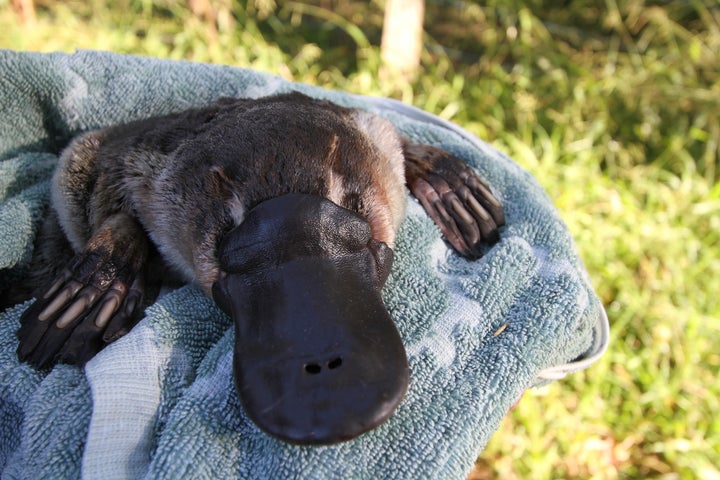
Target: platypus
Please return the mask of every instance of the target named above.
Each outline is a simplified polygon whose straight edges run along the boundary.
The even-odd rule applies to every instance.
[[[222,98],[212,105],[89,132],[74,139],[62,153],[51,186],[51,211],[39,234],[27,282],[37,299],[22,315],[17,353],[20,359],[42,369],[59,362],[83,365],[106,345],[128,332],[141,317],[145,306],[154,301],[162,281],[194,282],[232,318],[235,326],[234,375],[238,396],[248,416],[264,431],[285,441],[302,444],[327,444],[351,439],[383,423],[400,403],[408,387],[408,362],[399,334],[380,296],[392,265],[395,236],[404,215],[407,188],[419,200],[456,252],[471,259],[480,256],[483,244],[496,242],[505,219],[501,204],[485,182],[461,160],[440,148],[412,143],[382,116],[293,93],[256,99]],[[23,287],[17,287],[9,303],[23,301]]]

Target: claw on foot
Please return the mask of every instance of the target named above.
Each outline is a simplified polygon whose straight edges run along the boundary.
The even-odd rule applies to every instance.
[[[411,144],[406,142],[403,147],[406,163],[406,177],[408,186],[414,195],[421,203],[430,217],[434,220],[447,240],[457,252],[467,257],[476,258],[482,255],[481,243],[490,244],[495,243],[499,237],[498,229],[506,223],[502,206],[489,187],[472,169],[459,159],[446,151],[426,145]]]
[[[20,341],[17,352],[19,358],[39,368],[45,368],[57,362],[84,364],[106,345],[128,332],[141,317],[144,286],[144,271],[142,267],[147,257],[147,240],[142,236],[138,235],[133,223],[117,230],[117,221],[112,227],[116,237],[106,234],[97,236],[88,243],[88,249],[74,258],[69,267],[60,273],[47,290],[21,317],[21,326],[17,333]],[[111,240],[98,245],[97,238]]]

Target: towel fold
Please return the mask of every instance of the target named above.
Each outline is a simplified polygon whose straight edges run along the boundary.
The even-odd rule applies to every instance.
[[[235,68],[86,51],[69,54],[41,54],[0,51],[0,290],[25,274],[38,227],[49,203],[49,179],[59,152],[75,134],[91,129],[207,104],[222,96],[256,97],[295,90],[344,105],[369,109],[389,118],[406,136],[447,149],[481,172],[504,204],[507,222],[500,239],[479,261],[468,261],[453,253],[417,202],[409,198],[407,215],[397,238],[394,266],[382,296],[401,333],[409,356],[411,380],[406,398],[387,423],[351,441],[333,446],[312,447],[291,445],[265,435],[249,421],[239,403],[232,381],[233,332],[230,320],[193,285],[162,295],[132,332],[103,350],[84,369],[60,364],[45,374],[19,363],[15,355],[19,317],[27,304],[0,313],[0,476],[4,478],[260,478],[463,478],[509,408],[526,389],[543,381],[543,374],[575,360],[584,366],[602,352],[604,314],[568,232],[545,192],[531,176],[493,148],[409,107],[288,82],[267,74]]]

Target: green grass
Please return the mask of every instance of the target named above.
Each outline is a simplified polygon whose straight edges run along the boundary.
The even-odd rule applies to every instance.
[[[457,122],[509,154],[537,177],[552,196],[572,232],[611,321],[612,346],[606,356],[590,369],[526,394],[478,459],[475,478],[720,478],[720,349],[720,149],[720,6],[709,0],[643,2],[639,0],[574,1],[570,2],[487,0],[478,4],[430,0],[425,52],[419,77],[410,83],[391,78],[381,72],[378,49],[383,8],[380,3],[325,0],[290,2],[217,0],[215,17],[193,16],[183,2],[168,0],[128,0],[112,2],[38,0],[38,21],[22,26],[6,0],[0,0],[0,47],[47,51],[89,48],[245,66],[280,74],[286,78],[361,93],[396,97]]]

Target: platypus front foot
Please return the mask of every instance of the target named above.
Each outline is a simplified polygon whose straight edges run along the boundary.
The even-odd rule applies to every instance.
[[[141,317],[144,286],[144,276],[142,268],[148,254],[148,242],[143,231],[132,218],[124,214],[116,214],[108,219],[93,235],[88,242],[85,251],[77,255],[66,269],[53,281],[51,285],[21,317],[21,325],[17,334],[19,339],[18,356],[21,361],[25,361],[38,368],[46,368],[55,363],[66,363],[83,365],[105,346],[128,332]]]
[[[482,256],[481,243],[494,244],[499,238],[498,228],[505,224],[505,216],[502,206],[489,187],[467,164],[447,151],[427,145],[413,144],[407,142],[402,146],[405,158],[406,178],[408,187],[440,229],[444,236],[457,252],[467,257],[476,258]]]

